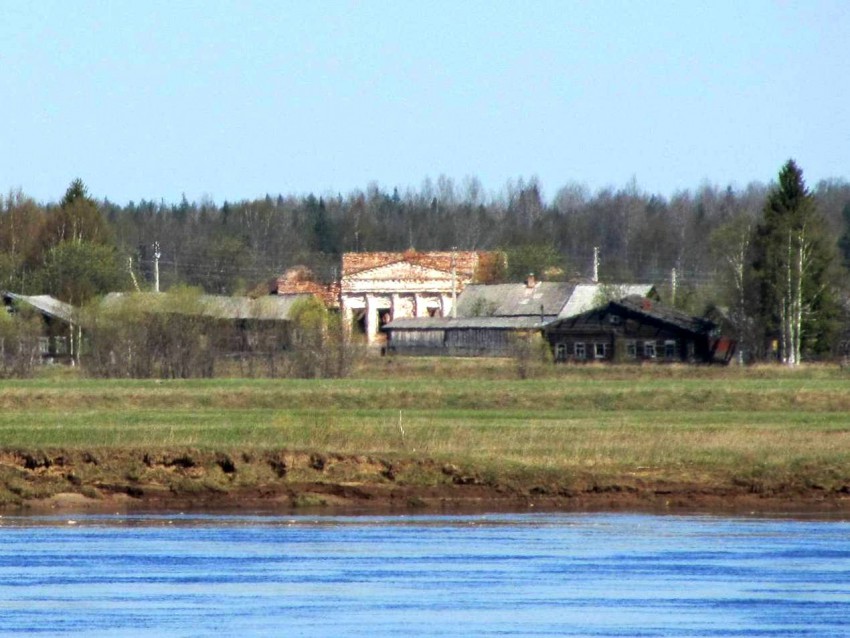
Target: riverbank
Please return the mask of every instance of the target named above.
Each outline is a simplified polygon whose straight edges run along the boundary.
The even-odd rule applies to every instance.
[[[300,380],[96,381],[67,376],[4,383],[0,390],[0,500],[1,510],[223,509],[417,511],[557,509],[562,510],[671,510],[745,512],[850,511],[850,394],[844,370],[822,367],[789,371],[785,368],[729,369],[670,367],[558,367],[550,374],[521,381],[502,378],[509,363],[411,362],[379,362],[360,378],[341,380]]]
[[[656,477],[647,469],[601,479],[591,472],[562,476],[550,475],[547,480],[508,473],[500,475],[427,459],[383,459],[374,457],[312,454],[282,450],[260,452],[202,452],[198,450],[99,450],[5,451],[0,455],[0,480],[7,493],[4,511],[56,512],[177,511],[301,511],[337,513],[344,511],[379,513],[499,511],[613,511],[749,513],[850,513],[850,484],[836,489],[794,481],[773,484],[730,480],[677,481]]]

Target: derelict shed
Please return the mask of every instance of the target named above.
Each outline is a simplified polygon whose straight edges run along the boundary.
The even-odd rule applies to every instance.
[[[414,355],[486,356],[510,356],[516,351],[518,340],[540,334],[545,323],[538,317],[491,317],[445,318],[407,318],[395,320],[382,327],[387,336],[387,352],[394,354]]]
[[[545,333],[557,361],[623,361],[712,362],[715,358],[715,350],[720,341],[717,337],[717,326],[712,322],[663,305],[645,297],[629,296],[617,301],[613,301],[599,308],[553,322],[546,327]]]
[[[42,334],[39,338],[39,353],[44,361],[63,360],[67,362],[72,361],[78,356],[81,339],[80,328],[75,307],[49,295],[38,295],[28,296],[4,291],[3,296],[4,305],[9,313],[20,312],[21,307],[27,307],[41,316],[43,324]]]
[[[234,353],[262,351],[267,352],[284,349],[290,346],[290,314],[295,303],[313,298],[313,294],[301,294],[266,296],[258,298],[217,296],[205,295],[201,297],[203,315],[217,325],[218,346],[220,350]]]
[[[168,293],[111,293],[103,299],[104,307],[114,307],[122,302],[137,303],[144,313],[167,315],[175,317],[193,318],[207,338],[209,345],[221,353],[269,352],[288,348],[290,339],[290,314],[296,303],[312,298],[312,294],[270,295],[257,298],[202,295],[186,300],[170,297]]]

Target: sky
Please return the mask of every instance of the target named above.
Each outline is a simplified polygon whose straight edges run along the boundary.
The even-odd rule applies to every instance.
[[[561,187],[579,184],[592,191],[634,183],[643,191],[667,196],[708,183],[722,187],[771,182],[786,159],[795,158],[810,185],[826,178],[850,179],[850,4],[845,0],[767,1],[527,1],[271,1],[0,0],[0,190],[18,189],[41,202],[58,201],[73,178],[82,178],[92,195],[121,204],[142,199],[235,201],[273,194],[346,194],[374,183],[385,189],[419,189],[426,178],[450,177],[458,183],[475,176],[490,195],[519,180],[537,179],[550,200]]]

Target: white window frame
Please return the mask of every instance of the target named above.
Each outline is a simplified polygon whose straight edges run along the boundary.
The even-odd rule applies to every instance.
[[[644,341],[643,347],[644,357],[647,359],[657,359],[657,352],[656,345],[655,341]]]
[[[556,344],[556,361],[565,361],[567,357],[567,344],[562,342]]]

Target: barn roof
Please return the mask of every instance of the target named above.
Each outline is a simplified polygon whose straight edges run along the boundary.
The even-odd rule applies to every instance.
[[[535,330],[542,329],[546,322],[537,317],[526,317],[522,316],[508,317],[477,317],[457,318],[437,317],[399,318],[383,326],[384,331],[401,330],[405,331],[426,330],[477,329],[508,330]]]
[[[458,298],[458,314],[463,317],[482,316],[520,316],[543,315],[550,319],[571,317],[605,304],[608,300],[633,295],[648,296],[655,290],[651,284],[618,284],[551,282],[538,282],[533,285],[517,283],[489,285],[475,284],[467,286]]]
[[[62,320],[69,323],[74,321],[76,310],[72,305],[57,299],[49,295],[38,295],[30,296],[7,292],[2,294],[7,299],[19,303],[23,303],[35,309],[44,315]]]
[[[234,320],[243,319],[266,320],[287,320],[294,304],[299,301],[311,298],[312,294],[292,294],[290,295],[270,295],[257,298],[210,295],[198,295],[197,300],[197,309],[199,315],[222,319]],[[103,300],[104,305],[111,306],[123,300],[137,299],[143,301],[145,309],[155,312],[182,312],[179,308],[170,308],[168,293],[109,293]]]
[[[500,284],[489,285],[475,284],[467,286],[458,298],[458,315],[465,317],[488,316],[510,317],[515,316],[530,316],[555,318],[567,303],[576,285],[565,282],[538,282],[530,286],[524,283]]]

